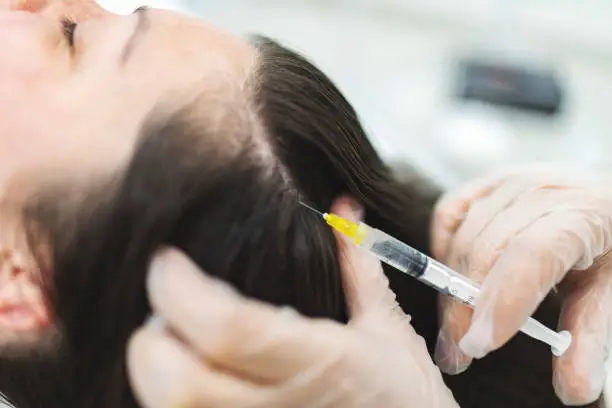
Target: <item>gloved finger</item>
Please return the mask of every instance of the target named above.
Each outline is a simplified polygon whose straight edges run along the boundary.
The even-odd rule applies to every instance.
[[[526,183],[524,179],[520,177],[516,177],[506,182],[500,187],[493,192],[484,200],[474,202],[457,232],[450,246],[450,251],[448,255],[447,263],[451,268],[460,269],[460,272],[465,274],[467,271],[463,270],[468,261],[473,260],[469,255],[473,252],[474,244],[477,240],[477,238],[490,224],[496,220],[509,224],[505,217],[499,216],[515,203],[520,203],[521,196],[533,190],[533,184]],[[479,275],[477,276],[469,276],[473,279],[481,282],[485,275]],[[529,210],[527,214],[532,213]]]
[[[457,244],[464,252],[458,252],[450,263],[475,282],[482,282],[512,239],[531,224],[552,212],[560,201],[565,208],[571,208],[573,201],[577,207],[583,205],[583,199],[573,188],[553,185],[554,177],[549,177],[539,188],[526,190],[512,183],[507,183],[482,203],[484,211],[491,205],[494,209],[480,218],[478,208],[474,208],[473,218],[468,217],[458,233],[458,238],[466,230],[472,228],[472,232],[465,233],[464,244]],[[446,299],[441,301],[441,328],[438,338],[435,357],[441,369],[450,374],[459,373],[465,370],[472,360],[458,348],[458,343],[467,332],[471,324],[472,311],[464,305]],[[523,198],[513,200],[512,196],[520,196]],[[492,217],[488,224],[482,221]],[[495,209],[501,209],[495,215]]]
[[[443,256],[437,254],[438,249],[434,249],[434,255],[437,259],[445,261],[448,265],[454,268],[460,265],[459,257],[466,254],[469,250],[473,238],[478,235],[489,222],[495,218],[498,213],[520,199],[521,194],[541,188],[548,188],[555,189],[569,187],[565,185],[569,178],[558,171],[554,171],[547,165],[534,165],[527,168],[521,168],[495,175],[467,187],[458,194],[458,198],[468,199],[468,205],[463,214],[460,222],[455,227],[455,233],[448,236],[448,242],[443,245],[445,252]],[[441,201],[439,208],[442,213],[446,199]],[[438,230],[434,229],[433,234],[433,239],[437,239]],[[434,226],[436,217],[434,215]]]
[[[463,254],[458,258],[461,265],[457,268],[465,275],[474,281],[481,283],[496,262],[501,254],[512,239],[531,224],[550,213],[560,199],[566,206],[576,195],[574,191],[568,189],[566,193],[558,191],[551,195],[547,189],[523,193],[525,199],[511,203],[510,197],[516,193],[516,188],[501,188],[501,197],[496,194],[491,195],[487,201],[498,208],[502,208],[502,203],[510,203],[508,207],[502,210],[492,218],[488,225],[481,224],[482,231],[474,237],[469,238],[472,242],[471,247],[465,249],[469,254]],[[473,313],[471,309],[460,303],[443,296],[440,301],[441,327],[436,347],[435,359],[441,370],[449,374],[456,374],[466,370],[472,359],[461,351],[458,344],[470,327]],[[466,221],[467,228],[470,221]]]
[[[387,314],[391,311],[399,308],[395,295],[390,289],[388,279],[384,273],[380,261],[363,249],[359,248],[339,233],[334,231],[338,242],[340,266],[344,291],[350,316],[352,320],[358,319],[365,314],[382,313]],[[358,203],[348,197],[341,197],[335,201],[331,209],[333,213],[354,222],[361,222],[361,216]]]
[[[554,384],[557,395],[566,405],[583,405],[593,402],[601,395],[606,378],[606,362],[608,354],[610,326],[610,311],[612,307],[612,265],[606,264],[594,267],[595,270],[573,272],[576,278],[573,282],[573,291],[569,294],[564,303],[560,323],[560,329],[567,330],[572,334],[572,344],[562,357],[554,359]],[[590,276],[583,276],[586,272]]]
[[[152,265],[148,281],[149,298],[155,311],[167,321],[171,328],[199,354],[214,363],[254,381],[272,383],[290,378],[306,368],[315,365],[318,360],[329,360],[330,356],[345,354],[350,345],[342,326],[323,320],[305,319],[288,308],[276,308],[264,303],[244,298],[224,283],[206,275],[184,255],[175,250],[165,250],[158,255]],[[322,356],[322,350],[326,350],[326,355]]]
[[[128,343],[127,359],[128,371],[132,388],[143,407],[150,408],[185,407],[210,407],[223,408],[264,407],[267,396],[266,389],[258,387],[245,381],[217,371],[202,359],[195,355],[175,338],[164,331],[145,326],[134,334]]]
[[[437,204],[432,223],[431,244],[432,253],[435,258],[446,262],[454,269],[461,271],[465,269],[455,263],[460,259],[449,261],[450,254],[458,252],[451,247],[456,241],[456,234],[462,229],[470,211],[481,200],[486,198],[506,181],[507,175],[496,175],[492,177],[482,179],[468,185],[454,194],[447,195]],[[444,296],[439,296],[440,329],[435,348],[434,359],[440,370],[448,374],[457,374],[466,370],[471,363],[472,359],[463,353],[458,346],[458,342],[466,333],[471,322],[472,310],[467,307]]]
[[[446,261],[450,250],[450,243],[453,241],[455,234],[464,221],[464,219],[474,202],[486,197],[494,191],[498,186],[502,184],[506,177],[501,175],[497,175],[492,177],[481,179],[468,184],[456,192],[448,193],[437,203],[432,219],[431,230],[431,241],[430,245],[433,257],[441,261]]]
[[[539,210],[531,205],[526,209],[522,203],[527,202],[531,203],[531,200],[521,201],[513,205],[516,196],[526,192],[526,185],[522,180],[518,179],[506,184],[490,194],[486,200],[474,203],[457,232],[448,261],[449,266],[457,270],[475,282],[481,283],[485,278],[509,239],[548,210],[550,205]],[[457,374],[466,370],[473,360],[461,351],[458,344],[470,327],[473,313],[470,308],[445,296],[441,296],[439,301],[440,317],[440,331],[438,335],[434,358],[441,370],[448,374]],[[547,205],[549,200],[544,200]]]
[[[552,288],[574,265],[592,263],[594,255],[590,252],[603,238],[606,233],[603,229],[608,223],[597,222],[576,211],[557,211],[538,220],[511,241],[493,267],[485,280],[475,307],[471,326],[459,345],[464,352],[473,357],[480,358],[503,344],[515,334]],[[605,241],[610,242],[610,237]]]
[[[516,236],[540,219],[556,211],[566,211],[573,207],[572,201],[576,202],[576,209],[581,206],[582,196],[572,190],[558,191],[551,195],[549,190],[539,189],[522,195],[526,198],[516,202],[498,213],[479,234],[471,239],[472,243],[469,253],[463,255],[464,263],[464,274],[477,282],[482,282],[507,246]],[[559,202],[564,203],[559,206]]]
[[[468,356],[459,348],[458,343],[468,330],[472,319],[472,309],[467,306],[444,295],[440,295],[439,298],[440,329],[435,347],[434,360],[442,372],[452,375],[458,374],[467,370],[473,359]]]

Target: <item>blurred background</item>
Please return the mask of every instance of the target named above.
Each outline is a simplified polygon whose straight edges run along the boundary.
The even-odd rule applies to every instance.
[[[213,1],[195,0],[173,1],[148,1],[151,6],[185,11],[240,34],[257,32],[274,37],[306,54],[333,79],[353,103],[362,117],[378,150],[390,161],[408,161],[446,186],[510,165],[543,161],[569,165],[608,167],[607,153],[612,151],[612,45],[612,2],[605,0],[236,0]],[[142,1],[104,0],[100,4],[119,12],[131,12]]]
[[[450,186],[503,167],[534,162],[551,162],[567,166],[612,167],[612,129],[612,1],[604,0],[233,0],[217,0],[151,1],[149,6],[173,9],[193,14],[239,34],[260,33],[273,37],[307,55],[332,78],[354,105],[369,129],[371,138],[381,154],[391,162],[409,162],[444,186]],[[127,0],[102,0],[101,4],[116,12],[129,13],[143,2]]]

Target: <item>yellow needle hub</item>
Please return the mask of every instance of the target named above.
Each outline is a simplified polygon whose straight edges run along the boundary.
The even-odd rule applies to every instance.
[[[360,225],[347,220],[339,216],[332,214],[325,213],[323,216],[324,219],[332,228],[341,233],[353,241],[357,245],[360,243],[365,235],[365,229],[360,227]]]

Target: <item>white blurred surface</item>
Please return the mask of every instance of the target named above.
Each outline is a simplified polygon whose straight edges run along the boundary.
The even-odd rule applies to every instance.
[[[437,1],[431,2],[388,0],[309,0],[267,0],[195,1],[190,2],[203,18],[236,32],[261,32],[277,38],[305,53],[333,78],[355,104],[366,122],[373,130],[372,136],[385,157],[416,161],[444,183],[452,184],[491,170],[496,167],[541,160],[599,166],[608,165],[607,152],[611,150],[612,121],[608,120],[608,101],[612,100],[612,31],[602,29],[603,20],[609,21],[611,7],[602,1],[600,9],[593,0],[578,14],[568,4],[581,11],[581,3],[576,1],[556,2],[541,0],[531,2],[504,2],[488,0]],[[454,57],[472,49],[494,49],[497,53],[536,64],[551,62],[561,74],[568,93],[565,116],[552,120],[475,105],[458,106],[450,101]]]
[[[153,8],[159,8],[180,11],[186,11],[188,10],[181,1],[167,0],[154,0],[143,2],[145,1],[131,0],[98,0],[98,3],[103,7],[110,11],[120,14],[129,14],[142,5],[146,5]]]
[[[388,158],[414,162],[446,185],[451,185],[499,167],[534,161],[546,161],[609,167],[608,152],[612,152],[612,123],[608,118],[608,101],[612,101],[612,30],[608,29],[612,16],[612,2],[592,0],[528,0],[513,1],[491,0],[292,0],[160,1],[149,1],[150,6],[193,12],[214,23],[238,33],[258,32],[273,36],[305,53],[333,78],[357,107],[381,153]],[[458,105],[450,100],[455,57],[471,50],[491,50],[510,59],[537,64],[550,64],[561,74],[567,95],[563,115],[553,120],[479,105]],[[113,11],[128,13],[141,4],[137,1],[105,0],[100,3]]]

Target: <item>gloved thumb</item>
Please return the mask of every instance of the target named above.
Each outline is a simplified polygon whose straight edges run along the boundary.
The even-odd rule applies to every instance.
[[[396,297],[389,287],[389,282],[383,271],[380,261],[363,249],[356,246],[340,233],[335,232],[338,243],[341,274],[350,320],[360,319],[366,315],[378,314],[383,313],[387,315],[399,309]],[[348,197],[341,197],[335,201],[331,209],[333,213],[354,222],[360,222],[363,216],[363,209],[357,202]]]

